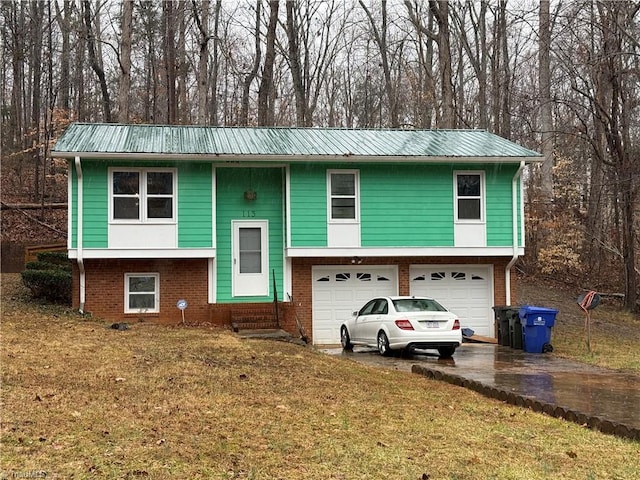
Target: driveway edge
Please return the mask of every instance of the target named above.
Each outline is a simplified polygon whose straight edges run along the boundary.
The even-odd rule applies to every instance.
[[[534,397],[522,395],[492,386],[487,385],[475,380],[471,380],[458,375],[449,374],[442,371],[415,364],[411,368],[412,373],[421,375],[431,379],[439,380],[475,391],[487,397],[499,400],[509,404],[530,409],[536,412],[562,419],[608,434],[640,442],[640,429],[638,428],[597,416],[588,415],[570,408],[563,406],[541,401]]]

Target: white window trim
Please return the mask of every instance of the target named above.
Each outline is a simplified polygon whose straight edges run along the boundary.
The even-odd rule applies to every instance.
[[[124,313],[136,313],[140,314],[145,313],[159,313],[160,309],[159,307],[160,303],[160,284],[159,273],[125,273],[124,304]],[[147,309],[129,308],[129,280],[136,277],[155,277],[154,305],[154,309]]]
[[[480,170],[470,170],[468,171],[454,171],[453,179],[454,199],[454,222],[458,224],[486,224],[486,213],[485,204],[486,206],[485,172]],[[476,175],[480,176],[480,219],[459,219],[458,214],[458,183],[457,179],[459,175]],[[477,197],[470,197],[459,197],[462,198],[479,198]]]
[[[349,169],[334,169],[332,170],[327,170],[327,175],[326,179],[327,183],[327,219],[328,223],[337,224],[358,224],[360,221],[360,193],[359,170]],[[331,183],[331,174],[354,174],[355,205],[355,218],[351,219],[336,219],[332,218],[332,204]]]
[[[108,210],[109,212],[109,220],[111,223],[124,224],[177,224],[177,169],[173,168],[162,168],[164,167],[152,168],[111,167],[109,170],[109,180],[108,184],[109,200]],[[140,174],[139,180],[140,182],[140,218],[136,219],[120,219],[114,218],[113,203],[114,196],[113,189],[113,172],[136,172]],[[172,190],[172,218],[148,218],[147,211],[147,173],[152,172],[171,172],[173,181]]]

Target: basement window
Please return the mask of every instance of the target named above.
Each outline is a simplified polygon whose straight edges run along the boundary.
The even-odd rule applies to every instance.
[[[159,313],[159,273],[127,273],[125,276],[125,313]]]

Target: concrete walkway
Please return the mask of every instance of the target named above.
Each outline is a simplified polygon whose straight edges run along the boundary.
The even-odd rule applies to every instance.
[[[417,353],[408,356],[383,358],[373,349],[356,347],[353,352],[346,352],[339,348],[320,349],[331,355],[339,355],[369,365],[412,372],[472,389],[487,396],[580,424],[607,433],[640,441],[640,376],[620,373],[558,358],[550,354],[531,354],[505,346],[470,343],[465,343],[456,352],[452,359],[444,360],[429,352]]]

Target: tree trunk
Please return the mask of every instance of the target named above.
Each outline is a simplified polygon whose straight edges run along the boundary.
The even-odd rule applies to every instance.
[[[243,81],[243,87],[241,105],[241,111],[239,123],[244,126],[248,125],[249,113],[249,100],[251,84],[257,76],[261,60],[261,43],[260,32],[261,10],[262,0],[256,0],[256,12],[254,33],[255,51],[253,66],[250,72],[245,77]]]
[[[539,79],[541,122],[542,151],[544,158],[541,171],[541,200],[549,206],[553,200],[553,176],[554,154],[554,140],[552,116],[551,82],[550,59],[551,40],[550,9],[549,0],[541,0],[539,8]]]
[[[209,7],[209,0],[201,0],[201,17],[198,11],[196,0],[192,0],[194,18],[199,31],[199,51],[197,77],[197,123],[203,126],[206,122],[207,114],[208,72],[208,45],[209,39],[208,29]]]
[[[449,4],[448,0],[429,0],[430,11],[431,10],[438,25],[438,31],[436,41],[438,45],[438,61],[440,69],[442,102],[442,120],[439,128],[455,128],[456,124],[453,85],[452,80],[451,50],[449,24]]]
[[[216,2],[214,14],[214,25],[213,48],[213,61],[211,77],[211,98],[210,121],[211,125],[218,125],[218,112],[219,108],[218,93],[218,87],[220,63],[219,52],[219,46],[220,42],[219,35],[220,13],[222,5],[222,0],[217,0]]]
[[[274,122],[274,114],[275,106],[272,101],[274,94],[274,85],[273,80],[274,72],[276,31],[278,19],[279,0],[269,0],[270,9],[270,13],[267,31],[266,43],[265,60],[263,68],[262,77],[258,93],[258,124],[262,126],[271,126]]]
[[[310,126],[310,121],[308,124],[307,113],[307,102],[300,62],[300,52],[298,40],[298,30],[296,18],[295,6],[296,2],[292,0],[286,0],[286,28],[288,43],[288,58],[293,82],[296,110],[296,126]]]
[[[178,124],[185,124],[189,123],[190,113],[190,107],[187,101],[187,87],[188,67],[186,57],[186,18],[185,8],[186,2],[183,0],[177,0],[176,21],[178,28],[178,35],[176,49],[176,81],[177,85],[176,106],[176,116]]]
[[[131,87],[131,77],[130,73],[131,67],[132,24],[133,8],[133,0],[123,0],[123,10],[121,26],[121,37],[120,64],[121,72],[118,99],[118,121],[121,123],[129,123],[129,105],[130,103],[129,94]]]
[[[33,200],[36,201],[40,191],[41,143],[41,98],[42,90],[41,86],[42,74],[43,21],[44,11],[44,3],[37,0],[31,0],[31,35],[33,40],[30,57],[30,66],[32,71],[31,84],[32,97],[31,116],[31,144],[35,173],[32,194]]]
[[[83,0],[84,10],[84,18],[86,30],[86,37],[90,63],[99,81],[102,97],[102,102],[104,118],[105,122],[110,123],[111,121],[111,106],[109,92],[104,71],[102,67],[102,62],[98,59],[95,38],[93,31],[92,23],[91,8],[89,0]]]
[[[174,0],[168,0],[163,3],[164,25],[164,69],[167,100],[167,123],[172,125],[177,123],[177,103],[176,80],[176,56],[175,33],[174,25],[175,17]]]
[[[60,56],[60,79],[58,101],[59,106],[64,110],[69,111],[70,107],[70,38],[71,28],[70,24],[71,10],[71,4],[70,0],[64,0],[62,12],[58,3],[54,2],[56,10],[56,16],[60,30],[62,39],[62,48]]]
[[[389,111],[388,120],[391,127],[397,127],[399,123],[398,103],[397,96],[397,90],[392,80],[391,67],[389,60],[389,50],[387,41],[388,33],[387,10],[387,1],[380,2],[382,20],[379,30],[370,10],[365,4],[363,0],[359,0],[359,4],[364,11],[369,21],[372,31],[374,41],[378,48],[384,81],[384,91],[387,98]],[[382,106],[380,103],[380,123],[382,126]],[[379,102],[382,102],[382,95],[380,95]]]

